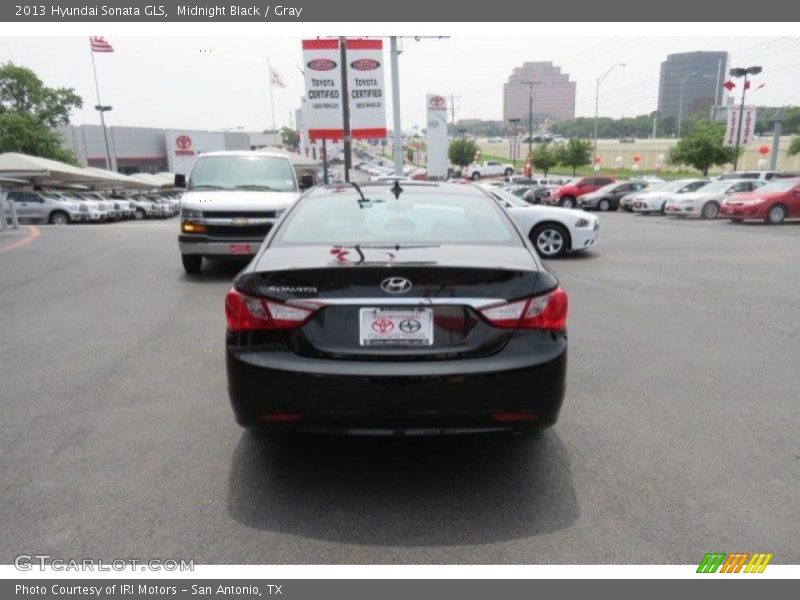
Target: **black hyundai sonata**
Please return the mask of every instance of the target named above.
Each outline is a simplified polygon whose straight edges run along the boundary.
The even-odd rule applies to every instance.
[[[314,188],[300,198],[274,228],[251,263],[237,277],[225,300],[227,323],[226,358],[230,399],[239,424],[257,430],[363,434],[438,434],[536,430],[555,424],[564,396],[567,359],[567,295],[539,261],[533,247],[497,203],[478,188],[465,185],[402,182],[393,184],[346,185]]]

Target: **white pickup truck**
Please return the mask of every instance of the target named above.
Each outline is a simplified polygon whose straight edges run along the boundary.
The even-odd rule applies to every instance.
[[[464,177],[474,180],[478,180],[484,177],[501,176],[509,177],[515,173],[514,167],[510,164],[492,160],[488,160],[481,163],[474,163],[466,167],[463,172]]]
[[[201,272],[203,257],[215,258],[246,257],[255,255],[266,236],[285,210],[298,198],[302,190],[315,184],[312,175],[303,175],[299,180],[288,156],[278,152],[254,151],[222,151],[205,153],[198,157],[187,181],[184,175],[176,175],[176,187],[186,187],[181,203],[180,231],[178,242],[184,269],[189,275]]]

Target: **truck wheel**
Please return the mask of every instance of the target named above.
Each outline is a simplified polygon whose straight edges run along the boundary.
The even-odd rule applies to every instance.
[[[480,173],[478,172],[473,172],[472,176],[471,174],[471,179],[474,181],[476,181],[480,179]]]
[[[192,255],[182,254],[181,256],[184,269],[186,273],[192,275],[201,273],[202,263],[202,255]]]
[[[504,171],[504,175],[507,177],[511,177],[514,174],[514,170],[512,168],[508,168]]]
[[[61,211],[55,211],[50,214],[49,221],[51,224],[58,225],[65,225],[70,222],[69,218],[67,214]]]

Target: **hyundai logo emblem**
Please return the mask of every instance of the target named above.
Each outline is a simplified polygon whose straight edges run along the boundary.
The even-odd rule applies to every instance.
[[[412,284],[408,279],[401,277],[391,277],[381,281],[381,286],[382,290],[388,293],[395,294],[405,293],[411,290]]]

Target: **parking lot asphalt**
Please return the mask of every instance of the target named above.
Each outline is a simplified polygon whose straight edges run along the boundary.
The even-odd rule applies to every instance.
[[[800,563],[800,317],[800,223],[772,227],[612,214],[601,216],[601,237],[596,251],[551,263],[571,297],[568,391],[559,424],[539,436],[524,438],[371,439],[311,438],[268,441],[237,427],[225,394],[223,297],[238,267],[214,265],[200,278],[187,278],[181,267],[176,242],[177,220],[63,227],[41,226],[36,240],[0,254],[0,563],[10,563],[18,553],[46,553],[59,558],[181,558],[202,563],[666,563],[697,564],[707,551],[770,551],[776,563]],[[297,394],[325,394],[310,387]]]

